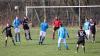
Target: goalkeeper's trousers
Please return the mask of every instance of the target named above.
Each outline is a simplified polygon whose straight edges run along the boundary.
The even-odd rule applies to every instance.
[[[20,42],[20,33],[16,33],[15,36],[15,40],[16,42]]]

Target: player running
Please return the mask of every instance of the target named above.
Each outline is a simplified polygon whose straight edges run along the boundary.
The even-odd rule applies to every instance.
[[[77,53],[79,49],[79,45],[82,45],[82,47],[84,51],[85,54],[85,37],[87,39],[86,33],[85,32],[82,28],[82,26],[80,26],[80,30],[78,30],[78,35],[77,48],[77,52],[75,53]]]
[[[6,27],[3,29],[2,34],[5,30],[6,39],[5,37],[5,48],[7,45],[7,41],[9,36],[11,38],[14,45],[15,45],[15,44],[11,31],[11,27],[14,27],[12,26],[8,23],[7,23]]]
[[[55,16],[55,20],[53,22],[53,41],[55,38],[55,33],[58,28],[59,30],[60,25],[62,24],[60,20],[56,17]]]
[[[27,17],[24,17],[24,19],[22,23],[23,24],[23,28],[25,32],[25,34],[26,40],[32,40],[30,35],[30,31],[28,23],[29,21]]]
[[[66,49],[68,50],[68,46],[66,42],[66,37],[68,36],[69,39],[69,35],[67,29],[61,24],[59,29],[58,30],[58,49],[61,50],[61,45],[60,47],[61,41],[64,43]]]
[[[93,19],[90,19],[90,30],[93,38],[93,42],[95,42],[95,38],[96,30],[96,23],[97,22],[93,21]]]
[[[40,28],[40,36],[39,41],[39,45],[42,45],[46,35],[46,31],[48,28],[48,24],[44,18],[44,22],[41,23]]]

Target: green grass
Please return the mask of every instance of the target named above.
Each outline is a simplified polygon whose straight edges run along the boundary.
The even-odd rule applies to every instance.
[[[32,28],[31,31],[31,35],[33,40],[31,41],[29,41],[27,42],[24,36],[24,32],[25,31],[21,30],[21,46],[18,45],[18,42],[16,46],[13,46],[13,45],[10,38],[8,40],[8,45],[5,49],[4,44],[4,40],[5,38],[1,33],[0,36],[1,34],[0,39],[0,56],[99,56],[100,54],[100,39],[99,35],[100,33],[100,29],[98,29],[96,37],[96,43],[94,44],[90,42],[92,41],[88,41],[86,44],[86,53],[84,54],[82,49],[80,47],[79,52],[80,53],[75,53],[76,51],[76,44],[77,40],[76,36],[77,32],[77,28],[73,27],[75,28],[70,28],[68,29],[70,34],[70,38],[66,40],[68,41],[67,42],[69,46],[69,49],[71,50],[67,50],[65,49],[63,43],[61,47],[62,49],[59,51],[57,48],[57,33],[56,35],[56,39],[54,40],[51,39],[52,35],[52,28],[50,28],[48,29],[46,38],[44,43],[46,44],[44,45],[38,45],[39,33],[39,29],[38,27],[36,28]]]

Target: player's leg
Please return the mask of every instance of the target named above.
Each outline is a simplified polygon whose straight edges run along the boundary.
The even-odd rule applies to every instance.
[[[42,42],[42,34],[43,36],[42,31],[40,31],[39,42],[39,46]]]
[[[7,45],[8,35],[7,37],[6,35],[5,42],[5,48]]]
[[[95,42],[95,35],[96,31],[94,29],[92,33],[93,35],[93,42]]]
[[[89,30],[85,30],[86,35],[88,39],[90,39],[89,32]]]
[[[77,46],[77,51],[78,53],[80,43],[82,42],[78,40],[77,44],[76,48]]]
[[[57,29],[57,27],[54,27],[53,30],[53,38],[52,38],[54,41],[55,37],[55,33]]]
[[[25,34],[25,37],[27,37],[25,28],[24,30]]]
[[[15,30],[15,41],[18,42],[18,29],[17,28],[13,29]]]
[[[61,40],[63,39],[59,38],[58,39],[58,49],[61,50],[61,46],[60,43],[61,45]]]
[[[20,30],[21,29],[17,28],[17,34],[18,42],[21,42],[20,37]]]
[[[82,47],[84,51],[85,54],[85,41],[82,42]]]
[[[16,28],[14,29],[15,33],[15,40],[17,43],[17,35]]]
[[[42,40],[42,44],[43,44],[46,34],[46,32],[43,32]]]
[[[26,36],[26,40],[29,40],[29,35],[28,30],[25,30]]]
[[[69,49],[68,46],[68,44],[66,42],[66,38],[64,38],[63,41],[64,45],[67,50]]]
[[[11,34],[10,38],[11,38],[14,45],[15,45],[14,39],[13,38]]]
[[[30,32],[30,29],[28,29],[28,31],[29,39],[32,40]]]

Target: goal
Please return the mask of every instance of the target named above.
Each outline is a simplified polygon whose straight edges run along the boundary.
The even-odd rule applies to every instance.
[[[98,18],[100,15],[98,11],[100,10],[100,5],[96,5],[82,6],[78,5],[80,6],[26,6],[26,16],[27,16],[32,19],[36,22],[36,19],[39,23],[40,22],[45,18],[48,20],[46,21],[50,21],[49,22],[53,20],[53,17],[57,16],[58,17],[63,21],[66,23],[64,24],[71,25],[69,24],[74,25],[79,25],[84,22],[84,19],[89,18],[96,18],[94,19],[98,20]],[[98,23],[100,21],[99,19]]]

